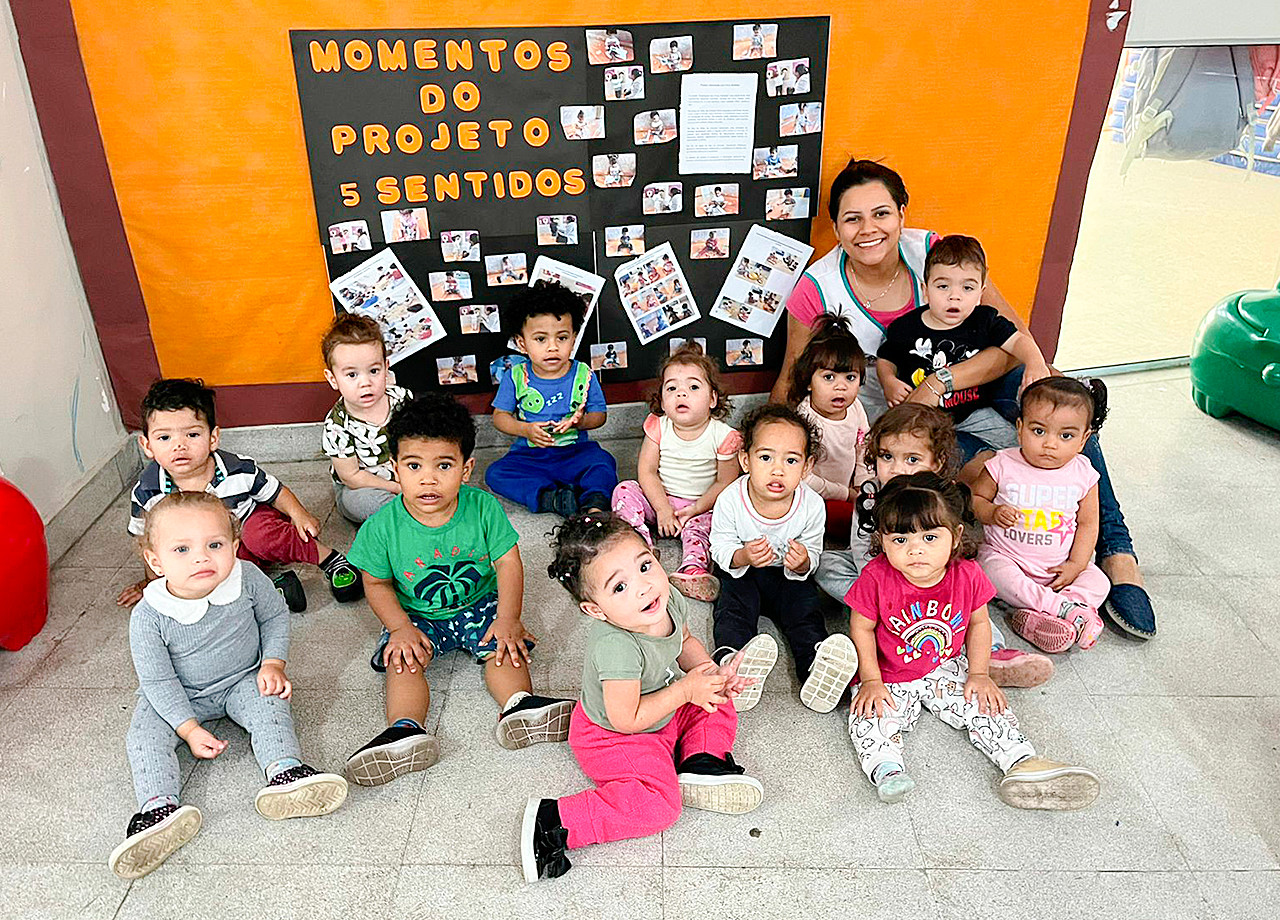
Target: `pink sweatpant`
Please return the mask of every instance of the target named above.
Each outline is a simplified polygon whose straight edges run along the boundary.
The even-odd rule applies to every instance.
[[[595,783],[597,788],[559,799],[558,806],[562,823],[568,831],[568,848],[655,834],[673,825],[681,810],[681,795],[675,765],[694,754],[709,753],[719,758],[732,751],[738,719],[733,705],[719,705],[713,714],[689,703],[677,710],[665,726],[656,732],[628,734],[611,731],[591,722],[579,701],[572,715],[568,742],[585,774]]]
[[[1016,560],[1002,553],[990,549],[984,545],[978,555],[978,562],[996,589],[1000,600],[1016,608],[1025,608],[1057,616],[1062,604],[1066,601],[1083,604],[1097,611],[1108,595],[1111,585],[1107,577],[1098,567],[1091,563],[1081,572],[1071,584],[1056,592],[1047,587],[1052,577],[1034,578],[1023,570]]]
[[[612,510],[634,527],[649,545],[654,545],[649,527],[656,524],[656,512],[636,480],[622,481],[615,487],[612,497]],[[678,571],[705,574],[710,572],[710,534],[712,513],[709,511],[689,519],[681,529],[682,559]],[[667,495],[674,510],[678,511],[696,503],[692,500]]]
[[[315,537],[304,542],[290,519],[271,505],[259,504],[242,523],[241,540],[237,554],[239,558],[261,565],[269,563],[305,563],[316,565],[320,561]]]

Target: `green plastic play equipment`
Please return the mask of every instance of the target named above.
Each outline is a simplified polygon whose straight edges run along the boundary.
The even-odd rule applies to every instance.
[[[1190,358],[1191,396],[1197,407],[1214,418],[1222,418],[1233,411],[1280,431],[1280,288],[1279,284],[1276,290],[1236,292],[1223,299],[1202,320],[1196,335]]]

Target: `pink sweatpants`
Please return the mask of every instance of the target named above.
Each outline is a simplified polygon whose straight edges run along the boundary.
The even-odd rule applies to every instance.
[[[1016,560],[1002,553],[990,549],[984,545],[979,551],[978,562],[996,589],[1000,600],[1016,608],[1025,608],[1057,616],[1062,604],[1066,601],[1083,604],[1097,611],[1108,595],[1111,585],[1105,574],[1094,564],[1089,564],[1071,584],[1056,592],[1047,587],[1052,577],[1034,578],[1023,570]]]
[[[568,848],[655,834],[673,825],[681,810],[681,795],[675,765],[694,754],[709,753],[719,758],[732,751],[738,719],[733,705],[722,705],[712,714],[693,704],[682,705],[663,728],[655,732],[628,734],[611,731],[592,723],[579,702],[572,715],[568,742],[584,772],[597,787],[558,800],[561,821],[568,831]]]
[[[304,542],[290,519],[271,505],[259,504],[242,523],[241,540],[237,554],[239,558],[261,565],[271,563],[306,563],[314,565],[320,562],[315,537]]]
[[[612,510],[634,527],[649,545],[654,545],[649,527],[656,524],[656,512],[637,481],[631,480],[619,483],[612,492]],[[709,511],[689,519],[681,529],[682,559],[678,571],[705,574],[710,572],[710,534],[712,513]],[[674,510],[678,511],[696,503],[692,500],[667,495]]]

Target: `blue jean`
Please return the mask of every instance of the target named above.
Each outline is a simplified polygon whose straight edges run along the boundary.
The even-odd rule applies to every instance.
[[[539,494],[548,487],[568,485],[575,487],[580,495],[599,492],[607,502],[617,484],[616,460],[604,448],[589,439],[569,446],[537,448],[513,445],[507,454],[490,465],[485,471],[485,481],[492,492],[524,505],[531,511],[537,512]]]
[[[1096,548],[1096,558],[1100,560],[1110,555],[1127,554],[1136,557],[1132,541],[1110,478],[1097,435],[1092,435],[1086,443],[1082,453],[1088,458],[1099,475],[1099,532]],[[991,406],[1009,421],[1016,422],[1019,412],[1018,390],[1024,369],[1020,366],[989,385]],[[966,463],[982,449],[989,449],[984,443],[965,432],[957,432],[957,439]]]

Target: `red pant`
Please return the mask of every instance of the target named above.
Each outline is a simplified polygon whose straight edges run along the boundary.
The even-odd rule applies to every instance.
[[[569,743],[584,773],[595,783],[597,788],[559,799],[560,819],[568,831],[568,847],[576,848],[595,843],[653,835],[671,826],[681,812],[681,795],[675,765],[689,756],[705,752],[721,758],[732,750],[738,719],[732,704],[721,705],[712,714],[691,703],[680,707],[664,727],[656,732],[628,734],[611,731],[592,723],[579,701],[571,719]]]
[[[304,542],[290,519],[271,505],[259,504],[242,523],[241,540],[237,554],[239,558],[260,566],[270,563],[306,563],[314,565],[319,564],[319,556],[315,537]]]
[[[825,532],[827,536],[838,542],[841,547],[847,546],[849,542],[854,511],[854,506],[851,502],[832,499],[825,499],[825,505],[827,514]]]

